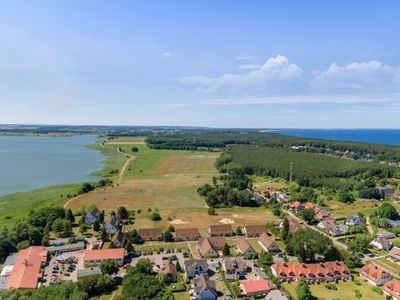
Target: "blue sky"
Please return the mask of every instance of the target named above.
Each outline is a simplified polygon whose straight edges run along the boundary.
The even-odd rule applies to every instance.
[[[3,1],[0,13],[0,123],[147,125],[192,125],[218,127],[307,128],[400,128],[400,22],[398,17],[400,1],[191,1],[107,1],[103,0],[73,1]]]

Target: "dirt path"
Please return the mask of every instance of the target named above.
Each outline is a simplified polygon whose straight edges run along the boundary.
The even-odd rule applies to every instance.
[[[373,230],[370,224],[370,218],[368,217],[366,217],[366,226],[368,230],[368,232],[369,232],[372,237],[373,235]]]
[[[128,156],[128,158],[121,169],[119,173],[119,176],[118,181],[121,181],[131,161],[133,161],[135,158],[135,156],[127,153],[121,152],[119,148],[118,147],[117,152],[123,155]]]

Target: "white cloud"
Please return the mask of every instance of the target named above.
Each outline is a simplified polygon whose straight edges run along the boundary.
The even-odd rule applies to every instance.
[[[171,56],[173,54],[170,52],[165,52],[161,54],[162,57],[167,58]]]
[[[182,77],[179,81],[195,86],[200,89],[209,92],[218,91],[223,89],[242,90],[248,88],[269,88],[276,87],[279,82],[283,82],[295,80],[300,77],[302,70],[296,64],[290,63],[285,56],[278,55],[278,56],[270,58],[256,70],[245,73],[234,74],[230,73],[225,74],[218,77],[194,76]]]
[[[368,62],[354,62],[345,66],[340,66],[334,63],[325,71],[315,72],[315,77],[311,80],[311,85],[314,89],[341,92],[346,92],[350,90],[365,92],[387,92],[400,91],[400,67],[386,65],[381,62],[372,60]]]

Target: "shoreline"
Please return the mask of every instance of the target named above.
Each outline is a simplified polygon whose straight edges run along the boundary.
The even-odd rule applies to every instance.
[[[105,178],[106,166],[109,160],[112,159],[112,151],[101,151],[106,148],[102,145],[103,140],[100,136],[96,136],[96,142],[84,145],[84,147],[101,152],[104,158],[101,162],[101,169],[93,170],[89,175],[93,177],[97,177],[96,180],[89,180],[73,183],[64,183],[56,184],[40,187],[27,191],[19,191],[2,195],[0,195],[0,225],[7,225],[16,222],[26,216],[29,211],[33,209],[45,206],[55,206],[57,205],[62,207],[70,200],[76,197],[81,185],[86,182],[96,183],[100,180]],[[46,137],[51,137],[47,135]]]

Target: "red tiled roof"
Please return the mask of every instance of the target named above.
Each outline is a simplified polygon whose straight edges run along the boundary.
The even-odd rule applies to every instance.
[[[400,292],[400,280],[396,279],[392,279],[384,284],[383,286],[383,290],[392,296],[399,298]]]
[[[108,249],[90,250],[86,250],[84,251],[83,260],[86,261],[106,260],[111,259],[123,259],[124,257],[124,248],[116,248],[112,249]]]
[[[12,288],[35,289],[37,286],[38,280],[41,276],[40,270],[42,265],[47,259],[47,252],[44,247],[40,246],[32,246],[28,248],[20,251],[19,250],[13,270],[10,273],[9,279],[6,286],[8,288]]]
[[[175,237],[178,239],[195,239],[200,238],[200,233],[198,228],[189,228],[185,229],[175,229]]]
[[[315,205],[311,202],[306,202],[308,203],[305,203],[304,207],[307,209],[314,209]]]
[[[162,232],[160,229],[156,228],[145,228],[143,229],[139,229],[138,232],[139,236],[146,240],[147,239],[161,239],[162,237]]]
[[[231,234],[233,233],[233,229],[231,225],[227,224],[216,224],[214,225],[210,225],[209,228],[210,234],[216,234],[214,235],[225,234]]]
[[[289,207],[293,209],[297,209],[298,208],[302,205],[301,204],[299,201],[295,201],[290,203],[289,202]]]
[[[244,294],[252,294],[257,293],[268,292],[271,288],[267,280],[247,280],[246,281],[242,281],[241,284],[242,290]]]
[[[290,263],[277,263],[271,266],[276,273],[278,278],[281,277],[292,277],[299,278],[301,274],[308,278],[310,274],[317,278],[321,273],[325,277],[333,277],[334,274],[337,273],[349,275],[350,271],[344,263],[340,261],[335,262],[313,263],[312,264],[298,263],[294,262]]]
[[[249,235],[256,235],[258,236],[265,232],[267,232],[266,227],[267,226],[261,225],[249,225],[245,227],[246,234]]]
[[[387,277],[388,276],[390,276],[391,275],[376,265],[372,263],[373,264],[368,264],[362,267],[360,274],[365,277],[374,282],[376,282]]]

